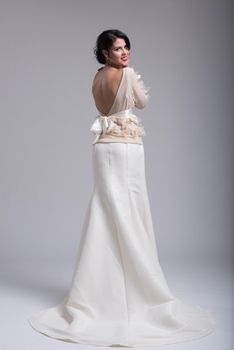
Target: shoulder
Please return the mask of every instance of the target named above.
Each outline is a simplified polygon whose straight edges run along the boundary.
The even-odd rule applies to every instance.
[[[117,68],[110,68],[108,69],[107,69],[105,73],[107,77],[114,78],[114,79],[116,78],[117,79],[122,76],[123,70],[123,68],[115,69]]]
[[[126,67],[127,69],[128,75],[133,84],[138,85],[140,84],[141,86],[143,83],[142,76],[139,72],[134,69],[134,67]]]
[[[124,68],[126,71],[127,76],[132,79],[135,80],[137,80],[141,78],[141,75],[136,71],[135,70],[133,66],[129,66]]]
[[[118,69],[106,67],[101,67],[96,73],[94,77],[94,80],[99,78],[112,79],[117,79],[122,76],[122,74],[123,68]]]
[[[126,67],[122,69],[124,69],[126,73],[131,74],[135,73],[134,72],[134,68],[129,66]]]

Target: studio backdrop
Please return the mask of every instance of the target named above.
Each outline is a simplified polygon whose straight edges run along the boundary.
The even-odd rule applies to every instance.
[[[1,88],[0,119],[1,160],[0,183],[1,188],[0,205],[0,233],[1,237],[0,254],[3,263],[12,260],[74,259],[85,214],[93,186],[92,161],[92,145],[93,135],[89,129],[97,114],[91,92],[92,78],[99,67],[93,53],[96,37],[105,29],[116,28],[127,33],[131,42],[131,64],[144,78],[146,85],[150,87],[150,101],[145,109],[136,111],[144,125],[146,133],[144,140],[147,184],[160,258],[214,258],[231,257],[232,201],[233,196],[232,185],[233,107],[232,103],[233,85],[232,67],[233,57],[233,39],[231,35],[231,16],[232,2],[227,0],[137,0],[61,1],[0,0],[1,48],[0,82]]]

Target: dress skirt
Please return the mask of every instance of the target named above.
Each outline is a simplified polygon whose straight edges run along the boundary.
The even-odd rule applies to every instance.
[[[168,286],[159,262],[157,249],[146,183],[144,148],[143,144],[119,143],[97,143],[93,145],[93,164],[94,186],[83,223],[71,286],[65,299],[58,305],[38,312],[28,320],[34,329],[51,337],[66,341],[104,346],[118,345],[131,347],[160,345],[177,343],[191,340],[205,336],[212,332],[216,323],[212,314],[199,306],[185,303],[173,295]]]

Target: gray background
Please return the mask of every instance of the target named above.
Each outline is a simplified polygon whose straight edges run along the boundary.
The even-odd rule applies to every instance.
[[[83,221],[93,185],[92,170],[92,145],[93,135],[89,130],[97,113],[91,93],[92,78],[99,66],[92,53],[96,38],[104,29],[117,28],[127,33],[131,42],[131,65],[141,74],[146,86],[151,87],[151,97],[146,109],[138,112],[147,133],[144,139],[146,175],[159,256],[170,285],[185,299],[204,305],[215,313],[220,322],[220,332],[203,340],[189,344],[191,349],[230,349],[233,318],[231,311],[231,295],[232,276],[231,271],[233,215],[233,58],[233,2],[226,0],[117,0],[76,0],[0,1],[0,119],[0,155],[0,234],[1,284],[3,293],[1,311],[10,317],[10,322],[2,321],[2,333],[6,336],[4,349],[12,349],[16,340],[18,348],[47,349],[74,346],[46,338],[31,330],[25,322],[25,318],[46,305],[51,306],[60,300],[68,287],[72,274]],[[187,349],[187,344],[180,344],[172,349]],[[15,337],[11,336],[15,322]]]
[[[233,106],[232,102],[233,86],[233,39],[231,27],[232,11],[231,1],[202,0],[124,1],[9,1],[1,1],[0,21],[1,49],[0,81],[1,87],[1,131],[1,200],[1,259],[69,258],[75,255],[80,230],[93,184],[91,156],[93,135],[89,129],[97,113],[91,93],[92,79],[99,65],[95,60],[92,50],[97,36],[103,29],[118,28],[128,34],[132,45],[130,64],[141,73],[146,85],[151,87],[151,99],[145,110],[138,112],[145,127],[147,135],[144,139],[148,188],[160,257],[231,257],[232,205],[232,174]]]

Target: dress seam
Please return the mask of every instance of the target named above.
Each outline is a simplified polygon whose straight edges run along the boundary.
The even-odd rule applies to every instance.
[[[112,202],[110,199],[109,190],[109,186],[108,188],[108,194],[110,206],[111,213],[116,230],[117,235],[116,236],[118,244],[119,249],[119,253],[121,261],[121,265],[123,273],[123,277],[125,293],[125,300],[127,312],[127,324],[126,341],[128,342],[129,323],[129,312],[127,295],[126,282],[126,275],[123,260],[121,251],[121,247],[119,241],[119,229],[117,224],[116,223],[114,215],[113,216]],[[112,180],[111,158],[110,155],[110,149],[108,146],[108,161],[110,172],[110,176]]]

